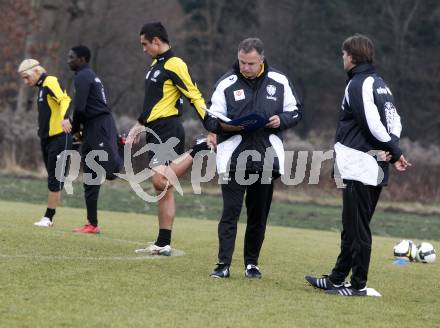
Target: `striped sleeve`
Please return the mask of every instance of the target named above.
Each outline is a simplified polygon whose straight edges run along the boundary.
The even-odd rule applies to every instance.
[[[61,117],[65,117],[71,101],[71,99],[68,95],[66,91],[62,90],[61,86],[56,77],[52,76],[48,76],[46,79],[45,84],[48,89],[48,91],[51,96],[59,105],[59,106]]]
[[[171,57],[165,64],[165,68],[169,74],[173,82],[186,98],[188,99],[195,109],[197,114],[202,121],[206,114],[205,110],[206,106],[205,101],[200,91],[197,86],[193,81],[188,70],[186,63],[181,59],[177,57]]]
[[[387,130],[380,117],[379,111],[374,100],[373,88],[374,78],[370,76],[365,79],[360,86],[353,83],[351,83],[348,89],[348,95],[350,107],[353,111],[354,116],[362,129],[364,134],[371,143],[380,150],[390,151],[392,158],[391,163],[396,161],[401,157],[402,153],[396,141],[392,139]]]

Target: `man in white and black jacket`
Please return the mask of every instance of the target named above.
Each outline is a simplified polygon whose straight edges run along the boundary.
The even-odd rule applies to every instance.
[[[273,180],[279,177],[284,171],[284,150],[282,140],[282,131],[296,125],[301,120],[301,106],[292,84],[286,76],[270,67],[264,57],[263,43],[257,38],[249,38],[242,41],[238,48],[238,62],[217,83],[211,100],[210,113],[220,114],[234,120],[255,112],[267,120],[267,124],[251,132],[246,132],[243,127],[226,124],[207,115],[204,122],[207,129],[217,134],[217,170],[222,180],[223,211],[218,228],[219,244],[218,263],[211,274],[212,277],[221,278],[229,277],[229,271],[235,244],[237,224],[246,192],[247,224],[244,247],[245,276],[249,278],[261,278],[261,273],[257,265],[260,252],[264,238],[267,218],[272,200],[273,188]]]
[[[374,47],[372,41],[366,36],[357,34],[346,39],[342,45],[344,70],[349,74],[341,107],[335,143],[336,158],[335,175],[340,175],[345,185],[343,192],[343,207],[342,218],[343,230],[341,234],[341,250],[331,274],[318,278],[306,275],[306,280],[313,286],[325,290],[330,294],[346,296],[367,296],[367,279],[370,260],[372,240],[369,224],[375,210],[382,188],[388,181],[388,164],[392,162],[398,171],[405,171],[410,164],[402,154],[399,144],[400,133],[402,129],[400,117],[397,112],[391,91],[372,66],[374,55]],[[351,286],[343,284],[351,269]]]

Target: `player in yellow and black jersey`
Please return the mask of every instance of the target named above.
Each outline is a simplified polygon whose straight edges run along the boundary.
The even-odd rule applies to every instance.
[[[208,139],[202,142],[196,142],[192,150],[184,154],[184,142],[185,136],[180,116],[184,95],[195,109],[199,118],[206,124],[205,102],[201,93],[194,82],[184,61],[180,58],[175,56],[171,48],[167,32],[163,25],[159,22],[145,24],[142,28],[140,34],[140,41],[144,52],[154,59],[146,74],[145,81],[145,97],[142,112],[138,118],[138,122],[131,130],[127,138],[127,142],[138,142],[140,133],[147,128],[146,144],[157,144],[157,148],[149,153],[149,165],[155,172],[152,178],[153,184],[158,195],[163,193],[163,197],[158,200],[159,234],[154,244],[143,249],[135,250],[139,252],[147,252],[158,255],[171,255],[171,234],[175,213],[175,207],[173,189],[168,179],[170,171],[172,176],[180,177],[192,164],[194,155],[200,150],[209,149],[208,144],[214,143],[215,135],[210,135]],[[176,145],[170,142],[170,150],[165,144],[177,137]]]
[[[69,106],[71,99],[63,89],[56,77],[47,75],[45,70],[36,59],[25,59],[19,66],[18,71],[25,84],[29,86],[34,86],[38,87],[38,134],[40,138],[43,157],[48,175],[48,204],[46,212],[42,218],[33,224],[42,227],[52,227],[57,204],[59,204],[63,183],[57,179],[55,173],[57,161],[61,153],[65,150],[70,150],[72,145],[70,130],[67,126],[71,126],[67,118]],[[61,159],[60,163],[67,163],[66,159]]]

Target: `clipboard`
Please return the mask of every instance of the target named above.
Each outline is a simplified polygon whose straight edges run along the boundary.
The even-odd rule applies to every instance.
[[[223,114],[206,109],[208,113],[225,123],[236,126],[244,126],[244,132],[251,132],[263,127],[268,123],[268,119],[263,116],[259,113],[253,112],[242,117],[232,120],[224,115]]]

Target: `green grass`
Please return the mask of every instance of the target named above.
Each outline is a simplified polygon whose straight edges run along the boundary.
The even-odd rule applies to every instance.
[[[216,260],[217,247],[216,222],[177,217],[173,236],[174,247],[185,252],[184,256],[154,259],[140,259],[132,250],[154,239],[158,229],[155,216],[115,212],[102,212],[101,226],[103,233],[98,236],[72,234],[69,230],[83,223],[84,210],[63,207],[58,210],[56,225],[50,229],[36,228],[31,225],[40,215],[43,206],[24,203],[1,201],[0,232],[0,326],[7,327],[332,327],[435,327],[440,319],[438,308],[440,266],[436,263],[430,265],[415,263],[402,267],[392,265],[392,249],[396,238],[374,237],[369,285],[382,293],[383,298],[339,298],[325,295],[306,285],[303,278],[305,274],[322,274],[331,269],[338,251],[339,233],[269,226],[260,259],[263,276],[262,281],[248,281],[243,277],[242,252],[244,226],[240,224],[231,278],[227,280],[215,280],[207,276]]]
[[[333,231],[339,230],[341,225],[341,211],[340,198],[331,201],[334,205],[319,204],[303,201],[288,202],[284,201],[274,201],[271,210],[268,221],[270,225]],[[432,215],[411,213],[395,210],[390,207],[377,210],[371,224],[373,234],[383,236],[392,236],[398,238],[414,238],[440,240],[440,220],[439,215]],[[126,182],[105,182],[100,192],[99,208],[105,210],[156,215],[157,208],[155,203],[145,203],[132,191]],[[27,179],[3,176],[0,175],[0,200],[17,201],[42,205],[46,202],[47,192],[46,181],[41,179]],[[218,220],[221,214],[222,203],[221,195],[210,194],[194,195],[188,183],[185,188],[184,198],[176,193],[177,215],[201,219]],[[62,206],[84,208],[83,191],[81,183],[74,183],[74,195],[67,195],[63,192]],[[292,188],[281,192],[289,193],[289,195],[300,194],[300,189]],[[149,189],[149,194],[154,195],[150,185],[145,185],[145,190]],[[43,215],[44,206],[37,215]],[[209,192],[213,191],[211,186]],[[322,199],[326,197],[318,197]]]

